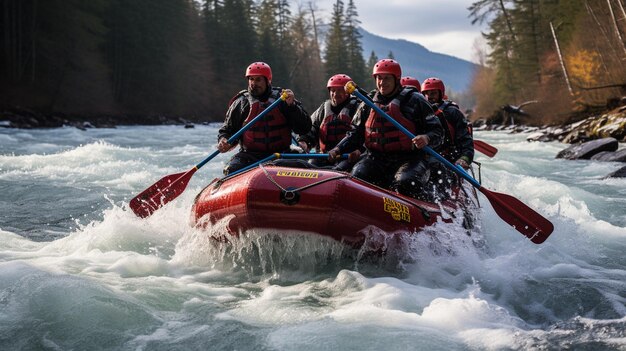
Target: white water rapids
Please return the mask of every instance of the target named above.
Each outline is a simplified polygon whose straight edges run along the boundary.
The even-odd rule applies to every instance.
[[[189,210],[196,194],[219,174],[229,155],[220,155],[198,171],[182,195],[147,219],[136,218],[126,206],[129,200],[162,176],[187,170],[214,151],[217,127],[156,126],[80,130],[69,128],[46,130],[0,129],[0,350],[92,350],[96,349],[135,350],[507,350],[626,350],[626,179],[601,179],[623,164],[602,162],[555,160],[555,155],[568,145],[557,143],[527,143],[524,134],[511,135],[504,132],[478,132],[476,136],[500,149],[495,158],[476,157],[482,164],[482,180],[487,189],[513,195],[555,223],[555,231],[543,245],[535,245],[505,224],[482,195],[477,231],[470,237],[456,224],[440,224],[403,242],[405,255],[374,260],[359,256],[345,257],[341,245],[300,233],[250,234],[230,247],[220,247],[204,232],[189,227]],[[210,230],[222,231],[220,223]]]

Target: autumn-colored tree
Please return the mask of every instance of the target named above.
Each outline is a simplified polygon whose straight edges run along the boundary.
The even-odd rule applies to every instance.
[[[583,86],[592,86],[598,84],[599,58],[599,54],[594,51],[589,51],[583,49],[566,56],[565,59],[568,63],[570,76],[573,82]]]
[[[563,122],[572,111],[584,111],[604,103],[609,96],[619,96],[619,86],[626,88],[626,74],[623,62],[626,58],[626,48],[622,35],[626,30],[626,23],[619,21],[615,13],[626,16],[622,11],[623,4],[617,0],[594,2],[586,0],[574,0],[565,2],[496,0],[475,1],[469,9],[474,22],[489,21],[489,29],[484,35],[490,48],[488,57],[483,68],[476,73],[473,87],[477,100],[477,109],[483,116],[496,113],[500,106],[508,104],[518,105],[524,102],[538,100],[539,104],[526,108],[525,112],[531,112],[531,118],[524,122],[539,124]],[[486,87],[484,77],[492,74],[491,81]],[[484,110],[496,107],[492,112]]]

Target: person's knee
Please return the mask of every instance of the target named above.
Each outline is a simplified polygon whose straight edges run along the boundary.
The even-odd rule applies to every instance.
[[[234,156],[224,168],[223,171],[224,175],[226,176],[245,167],[246,166],[251,163],[246,161],[239,157],[235,156]]]
[[[393,190],[405,195],[416,197],[425,191],[429,178],[430,172],[426,169],[419,169],[421,170],[416,170],[397,173],[393,183]]]
[[[334,165],[324,158],[313,158],[308,160],[308,163],[312,165],[317,168],[333,169]]]
[[[373,182],[377,178],[375,174],[376,173],[371,163],[367,159],[363,159],[353,166],[351,174],[355,177],[369,182]]]
[[[223,168],[223,172],[224,176],[227,176],[232,173],[244,167],[239,163],[232,162],[228,164]]]
[[[364,179],[369,178],[368,176],[367,167],[365,166],[360,162],[355,165],[352,170],[351,175],[355,177],[360,179]]]
[[[339,162],[333,167],[334,170],[346,172],[350,172],[353,165],[352,163],[347,160],[343,160]]]
[[[424,184],[425,184],[427,177],[426,177],[422,174],[423,175],[415,174],[408,174],[408,172],[406,173],[401,174],[395,178],[395,183],[399,184],[400,186],[407,187],[411,187],[420,186]]]

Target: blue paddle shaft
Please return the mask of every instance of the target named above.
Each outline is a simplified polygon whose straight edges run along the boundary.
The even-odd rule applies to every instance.
[[[430,146],[425,146],[423,149],[429,154],[434,157],[449,168],[474,185],[475,187],[479,188],[482,186],[478,182],[460,167],[457,167],[437,153]],[[393,124],[405,134],[412,139],[416,137],[411,132],[381,109],[368,98],[363,95],[362,93],[355,89],[353,93],[366,104],[376,111],[380,115],[384,117]]]

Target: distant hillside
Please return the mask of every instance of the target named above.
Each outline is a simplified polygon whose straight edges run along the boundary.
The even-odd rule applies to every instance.
[[[456,93],[464,92],[469,86],[473,71],[476,65],[468,61],[451,56],[430,51],[422,45],[404,40],[392,39],[385,38],[368,32],[361,28],[363,52],[366,61],[373,50],[380,59],[387,57],[388,53],[391,51],[397,61],[401,64],[403,71],[403,75],[408,75],[413,76],[421,82],[426,78],[434,76],[440,78],[445,82],[446,86],[451,88]]]

